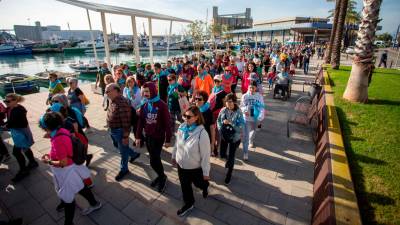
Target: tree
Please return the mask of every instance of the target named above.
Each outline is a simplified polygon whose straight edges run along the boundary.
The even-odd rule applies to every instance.
[[[382,0],[363,0],[364,6],[362,12],[362,17],[358,33],[355,49],[356,54],[353,60],[352,68],[351,72],[343,98],[353,102],[357,102],[366,103],[368,100],[368,87],[371,80],[374,66],[374,58],[373,43],[377,26],[379,19],[379,13]]]
[[[200,46],[203,39],[204,22],[203,22],[199,20],[196,20],[192,23],[188,24],[186,34],[191,37],[193,42],[194,48],[196,50],[200,51]]]
[[[327,50],[327,52],[325,56],[325,63],[329,64],[331,61],[331,56],[333,45],[333,43],[337,27],[338,18],[339,16],[339,12],[340,0],[336,0],[334,16],[332,28],[330,38],[329,44]],[[333,0],[326,0],[329,1],[335,1]]]
[[[387,43],[391,42],[393,39],[392,35],[387,32],[384,33],[376,36],[377,41],[378,40],[381,40],[386,42]]]
[[[337,26],[333,45],[332,50],[332,57],[331,62],[333,70],[334,69],[338,69],[340,64],[341,47],[343,36],[344,25],[346,16],[348,0],[341,0],[340,2],[338,22]]]

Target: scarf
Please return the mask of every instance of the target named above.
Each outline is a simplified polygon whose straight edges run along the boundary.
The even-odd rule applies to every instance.
[[[221,86],[216,87],[218,86],[214,86],[212,90],[212,93],[217,93],[223,90],[223,87]]]
[[[54,130],[50,133],[50,137],[53,138],[54,138],[57,133],[57,131],[60,129],[58,128]]]
[[[61,84],[61,82],[58,78],[57,80],[53,81],[55,82],[49,81],[49,89],[51,89],[51,90],[55,88],[60,82]]]
[[[230,73],[224,73],[224,75],[223,75],[226,80],[229,80],[231,78],[232,74]]]
[[[183,133],[184,140],[186,141],[189,136],[189,132],[190,132],[194,131],[197,127],[197,124],[193,123],[195,124],[190,125],[190,126],[185,123],[185,124],[180,127],[179,130],[181,130]]]
[[[126,91],[127,97],[130,101],[133,101],[134,99],[135,94],[139,88],[135,85],[133,88],[134,89],[128,88],[130,87],[126,87]]]
[[[151,99],[144,98],[141,103],[140,107],[146,104],[147,102],[147,108],[148,112],[152,112],[153,108],[153,103],[158,102],[160,99],[159,95],[157,95]]]
[[[168,87],[168,96],[172,95],[175,91],[175,90],[178,86],[179,84],[175,82],[174,84],[170,84]]]
[[[211,103],[207,102],[203,104],[199,109],[201,113],[205,112],[206,111],[210,108],[210,104]]]
[[[201,74],[198,75],[200,79],[204,81],[206,74],[207,76],[207,71],[204,70]]]

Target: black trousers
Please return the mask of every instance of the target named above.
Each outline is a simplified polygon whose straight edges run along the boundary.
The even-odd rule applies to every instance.
[[[65,218],[64,225],[72,225],[76,206],[75,201],[69,203],[62,202],[63,205],[64,203],[65,209]],[[78,193],[82,196],[88,201],[91,206],[95,206],[98,203],[95,198],[93,194],[89,188],[85,187]]]
[[[231,87],[231,92],[234,93],[235,93],[237,85],[237,82],[236,84],[232,84]]]
[[[161,160],[161,155],[162,147],[164,143],[164,140],[152,138],[150,137],[146,137],[146,146],[149,153],[150,159],[150,164],[152,168],[157,174],[159,178],[165,177],[164,169]]]
[[[185,205],[190,205],[194,204],[195,201],[192,188],[192,183],[197,187],[201,189],[202,190],[207,189],[209,185],[209,182],[203,179],[203,172],[201,168],[193,169],[185,169],[181,168],[178,164],[178,174],[181,186],[181,187],[183,198]]]
[[[225,167],[229,169],[228,171],[232,172],[234,165],[235,158],[235,154],[237,149],[240,144],[240,140],[239,140],[235,142],[228,142],[221,138],[220,151],[220,157],[223,158],[227,158],[227,161]],[[229,145],[229,153],[227,157],[227,151]]]
[[[21,148],[14,146],[13,149],[13,154],[15,157],[17,161],[21,171],[26,169],[26,161],[24,155],[28,158],[30,164],[36,162],[34,158],[33,151],[32,153],[31,149],[24,150]],[[24,154],[21,153],[23,152]]]

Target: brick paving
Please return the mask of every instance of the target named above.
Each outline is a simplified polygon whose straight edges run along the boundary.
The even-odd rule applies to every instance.
[[[91,93],[89,84],[81,87],[91,101],[87,111],[87,116],[94,132],[89,134],[89,151],[95,155],[90,167],[95,185],[93,189],[96,196],[103,204],[103,208],[87,216],[81,216],[78,208],[75,217],[75,224],[80,225],[179,224],[264,224],[310,224],[313,190],[314,145],[310,137],[308,128],[292,125],[290,139],[286,135],[286,122],[289,114],[293,109],[294,102],[300,96],[305,95],[300,84],[293,84],[292,89],[292,97],[286,102],[273,98],[269,90],[265,90],[265,100],[267,115],[261,131],[257,132],[255,140],[256,148],[249,151],[249,161],[243,162],[241,146],[239,148],[232,180],[229,186],[223,184],[225,172],[224,161],[216,158],[211,158],[211,183],[208,199],[203,199],[200,191],[195,189],[195,209],[187,216],[183,218],[176,217],[176,211],[183,205],[177,170],[171,166],[171,148],[165,149],[162,154],[163,164],[169,180],[165,193],[161,194],[150,188],[149,183],[156,176],[149,164],[149,157],[145,148],[137,149],[143,155],[133,164],[129,164],[130,174],[121,182],[115,182],[114,177],[118,173],[120,156],[117,150],[113,147],[105,125],[105,112],[101,106],[102,96]],[[51,174],[47,165],[42,164],[26,179],[15,185],[10,180],[19,167],[14,159],[0,166],[0,220],[11,216],[24,218],[24,224],[40,225],[63,224],[63,213],[56,212],[55,207],[59,201],[53,187]],[[49,151],[49,140],[42,138],[44,132],[38,126],[38,118],[45,110],[46,92],[26,96],[23,104],[28,110],[28,118],[36,142],[32,148],[37,159]],[[2,133],[3,137],[11,153],[12,142],[8,134]],[[76,206],[81,209],[88,205],[79,195]],[[298,75],[294,79],[303,80],[308,76]]]

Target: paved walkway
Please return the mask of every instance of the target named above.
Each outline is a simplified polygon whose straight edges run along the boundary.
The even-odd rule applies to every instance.
[[[205,201],[201,196],[201,191],[195,193],[195,209],[187,216],[183,218],[176,217],[176,211],[182,206],[182,197],[176,169],[171,166],[170,154],[172,149],[166,149],[162,154],[163,163],[168,177],[168,183],[165,193],[161,195],[149,187],[149,182],[156,176],[149,166],[149,158],[145,148],[138,149],[142,154],[138,161],[129,165],[131,174],[120,183],[113,181],[119,169],[119,154],[113,147],[105,126],[105,113],[101,106],[102,97],[90,93],[90,87],[86,85],[81,87],[91,101],[87,114],[94,132],[88,135],[90,142],[89,151],[95,155],[90,168],[95,184],[93,190],[97,197],[104,205],[102,209],[87,216],[80,216],[80,210],[76,211],[75,224],[89,225],[162,224],[241,224],[245,225],[258,224],[310,224],[313,190],[314,145],[309,136],[309,129],[292,126],[291,138],[286,138],[286,121],[296,99],[303,94],[301,85],[293,85],[292,97],[286,102],[276,99],[266,90],[265,99],[267,114],[262,130],[256,134],[255,143],[257,147],[249,152],[249,161],[243,162],[241,147],[237,154],[237,158],[232,180],[230,186],[225,186],[223,182],[225,173],[224,162],[212,157],[210,196]],[[41,164],[28,178],[17,184],[13,184],[9,181],[18,169],[15,159],[0,167],[0,220],[8,216],[23,217],[25,224],[40,225],[63,224],[63,213],[57,213],[55,207],[59,201],[53,189],[51,174],[47,165]],[[49,151],[49,140],[42,138],[43,132],[38,126],[38,118],[45,110],[46,92],[27,96],[23,104],[28,110],[28,117],[36,142],[33,147],[34,154],[38,158]],[[77,204],[79,208],[87,207],[87,203],[78,195]],[[7,143],[11,142],[7,134],[2,134]],[[298,74],[295,79],[302,80],[306,77]]]

